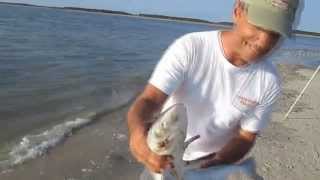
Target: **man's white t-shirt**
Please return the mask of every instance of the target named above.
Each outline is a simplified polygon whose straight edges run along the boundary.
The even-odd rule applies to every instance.
[[[200,138],[189,145],[184,154],[183,160],[193,160],[218,151],[233,137],[236,128],[240,127],[245,130],[256,133],[265,128],[269,120],[272,105],[280,94],[280,86],[279,77],[275,68],[271,63],[265,60],[243,67],[237,67],[232,64],[225,58],[221,44],[220,35],[220,31],[210,31],[206,32],[198,32],[185,35],[175,41],[165,52],[155,69],[149,81],[149,83],[170,96],[162,108],[165,109],[177,103],[182,103],[187,107],[188,121],[186,140],[196,135],[200,135]]]

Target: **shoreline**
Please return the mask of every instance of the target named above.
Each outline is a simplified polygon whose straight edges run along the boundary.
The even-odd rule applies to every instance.
[[[71,10],[73,11],[99,14],[108,15],[121,16],[130,17],[153,20],[159,20],[171,22],[175,22],[191,24],[195,24],[213,26],[219,27],[227,29],[232,27],[232,23],[228,22],[221,23],[217,22],[213,22],[205,20],[186,17],[179,17],[169,16],[154,14],[133,14],[126,12],[120,11],[116,11],[100,9],[92,9],[73,7],[58,7],[42,6],[30,4],[22,3],[21,3],[0,2],[0,4],[10,5],[21,6],[26,6],[44,8],[48,8],[66,10]],[[307,37],[320,38],[320,33],[318,32],[314,32],[299,30],[294,30],[293,35]]]
[[[79,12],[96,14],[100,15],[115,16],[125,17],[138,19],[151,20],[167,22],[174,22],[178,23],[187,24],[201,25],[217,27],[224,29],[230,29],[231,27],[230,25],[226,25],[212,22],[211,23],[191,21],[185,20],[171,19],[167,19],[152,17],[143,16],[135,15],[128,15],[122,14],[108,13],[98,12],[94,12],[79,10],[70,9],[60,8],[56,8],[56,9],[68,11],[73,12]],[[316,38],[320,38],[320,35],[313,35],[305,34],[293,33],[293,36],[304,37]],[[49,8],[51,7],[47,7],[45,8]]]

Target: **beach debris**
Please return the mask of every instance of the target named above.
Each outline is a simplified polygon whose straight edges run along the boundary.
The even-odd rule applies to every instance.
[[[80,170],[85,173],[89,173],[93,171],[92,169],[87,169],[84,168]]]
[[[292,164],[290,165],[285,166],[289,169],[293,169],[295,166]]]
[[[67,177],[65,177],[64,180],[78,180],[76,178],[72,178],[71,176],[71,178]]]
[[[0,175],[1,174],[6,174],[14,172],[14,170],[12,169],[8,169],[1,171]]]
[[[113,138],[120,141],[124,141],[128,138],[127,137],[125,134],[117,133],[113,133]]]
[[[106,155],[105,157],[106,159],[110,159],[110,155]]]
[[[46,173],[44,171],[40,171],[39,173],[40,175],[44,175]]]
[[[313,151],[312,150],[314,157],[314,158],[317,162],[318,161],[320,160],[320,154],[315,145],[313,144],[311,144]]]
[[[182,159],[185,148],[191,143],[201,136],[196,136],[193,138],[191,138],[185,142],[187,123],[187,110],[183,104],[177,104],[172,106],[160,114],[156,120],[153,124],[148,132],[147,141],[149,148],[154,152],[160,155],[169,155],[173,156],[174,168],[163,173],[164,179],[177,180],[194,180],[198,179],[205,180],[212,180],[217,179],[222,180],[228,178],[228,176],[237,173],[241,173],[253,178],[259,177],[256,173],[255,161],[251,158],[245,160],[241,163],[232,165],[224,165],[211,167],[204,169],[200,169],[200,165],[201,161],[193,163],[187,164]]]
[[[96,166],[97,164],[92,160],[88,161],[92,164],[90,165]]]
[[[272,169],[272,167],[270,163],[269,162],[265,162],[267,163],[264,163],[265,170],[268,171],[271,169]]]

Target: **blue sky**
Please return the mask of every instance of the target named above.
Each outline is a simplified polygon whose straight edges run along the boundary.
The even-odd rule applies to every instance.
[[[174,16],[190,17],[204,19],[211,21],[231,21],[231,13],[234,0],[162,0],[3,0],[9,2],[15,2],[49,6],[72,6],[88,8],[105,9],[125,11],[133,13],[150,13]],[[320,22],[317,20],[319,12],[320,4],[320,0],[305,0],[305,6],[303,11],[298,29],[310,31],[320,32]]]

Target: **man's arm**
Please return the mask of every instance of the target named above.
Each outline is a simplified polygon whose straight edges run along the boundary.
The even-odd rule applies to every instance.
[[[151,151],[148,146],[146,141],[147,133],[150,123],[151,118],[153,117],[154,113],[158,112],[164,103],[167,98],[167,95],[152,85],[148,84],[145,88],[141,95],[137,97],[137,98],[133,104],[130,108],[127,115],[127,120],[129,131],[130,136],[129,143],[130,149],[134,157],[140,162],[146,166],[150,170],[158,173],[169,166],[170,166],[170,157],[166,156],[159,156]]]
[[[223,164],[228,164],[237,162],[247,154],[253,146],[256,138],[256,134],[244,130],[240,128],[239,129],[236,135],[218,152],[214,154],[204,158],[202,165],[201,163],[201,168],[206,168],[210,166],[218,165]]]

